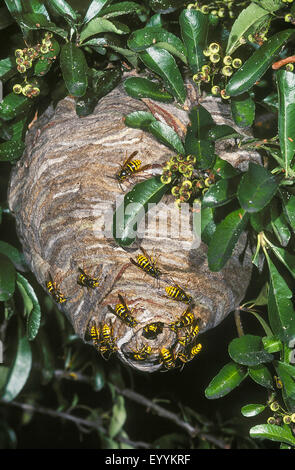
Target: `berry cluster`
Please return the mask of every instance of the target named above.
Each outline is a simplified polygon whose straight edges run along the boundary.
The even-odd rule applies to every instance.
[[[211,92],[214,96],[221,95],[222,98],[227,99],[229,98],[225,91],[225,87],[228,76],[229,78],[234,72],[234,70],[239,68],[242,64],[241,58],[233,58],[228,55],[222,56],[222,52],[221,47],[217,42],[213,42],[203,51],[204,57],[208,57],[209,63],[204,65],[203,66],[200,72],[199,72],[193,76],[193,80],[198,84],[203,83],[211,83]],[[219,85],[213,85],[214,81],[217,75],[219,75]]]
[[[199,1],[192,3],[187,6],[188,9],[196,9],[201,11],[205,14],[210,14],[213,18],[215,17],[217,21],[219,17],[220,18],[228,18],[232,19],[236,17],[236,14],[234,10],[235,2],[230,0],[225,0],[221,1],[217,0],[212,2],[208,5],[201,5]],[[240,2],[243,3],[247,2]]]
[[[163,172],[161,178],[162,183],[167,184],[173,182],[174,186],[172,188],[171,192],[175,199],[175,205],[179,208],[181,203],[190,202],[194,199],[199,197],[205,193],[214,182],[214,175],[208,170],[197,170],[193,167],[196,162],[196,157],[192,155],[182,156],[184,155],[176,155],[171,157],[169,161],[166,162],[163,168]]]
[[[280,406],[278,402],[274,401],[269,404],[270,409],[274,412],[274,415],[270,417],[267,419],[267,423],[273,425],[277,425],[279,426],[284,424],[290,426],[292,431],[294,432],[295,430],[295,413],[288,413]]]

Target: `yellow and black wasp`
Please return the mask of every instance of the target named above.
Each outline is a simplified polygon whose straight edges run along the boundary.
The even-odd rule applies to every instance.
[[[99,286],[99,280],[96,278],[92,278],[87,274],[79,267],[78,268],[78,269],[80,273],[78,277],[77,282],[80,286],[89,288],[93,289]]]
[[[121,190],[122,189],[121,184],[123,182],[131,176],[140,171],[144,171],[146,169],[150,168],[150,165],[146,165],[142,167],[141,166],[142,161],[138,159],[134,159],[134,158],[138,153],[138,151],[135,151],[127,158],[126,159],[121,167],[120,171],[116,174],[115,178],[118,182],[120,186]]]
[[[200,343],[192,347],[188,354],[186,353],[179,353],[177,354],[177,358],[183,362],[184,364],[191,361],[197,354],[199,354],[202,348],[202,346]]]
[[[162,333],[163,329],[164,326],[162,322],[154,322],[147,325],[143,328],[143,332],[142,335],[147,339],[155,339],[158,335]]]
[[[116,339],[113,335],[113,328],[106,323],[97,327],[94,321],[90,325],[90,335],[92,339],[94,345],[99,351],[102,355],[106,352],[112,353],[116,351],[117,347],[115,343]]]
[[[150,257],[142,247],[140,247],[141,250],[143,254],[141,255],[142,254],[137,255],[136,261],[130,257],[130,261],[136,266],[142,270],[146,273],[155,278],[158,280],[160,277],[162,273],[157,267],[157,260],[153,259],[153,257]]]
[[[174,284],[176,285],[168,286],[165,289],[168,296],[173,299],[187,304],[192,303],[192,297],[185,292],[178,284]]]
[[[138,361],[142,361],[146,359],[151,353],[152,350],[150,346],[146,345],[145,344],[142,348],[136,351],[134,349],[132,352],[132,356],[133,360]]]
[[[199,331],[199,326],[197,325],[191,325],[190,327],[184,336],[182,336],[178,337],[178,342],[184,347],[191,343],[194,338],[198,335]]]
[[[62,303],[67,301],[67,299],[62,292],[58,289],[56,281],[55,283],[52,278],[50,272],[49,274],[49,280],[46,285],[46,287],[48,291],[54,300],[54,301],[58,303]]]
[[[120,301],[121,302],[117,304],[114,309],[109,305],[108,304],[108,309],[118,317],[125,323],[132,328],[134,328],[137,324],[138,323],[136,319],[132,316],[132,313],[126,303],[123,297],[119,294],[118,295]]]
[[[192,325],[193,321],[194,323],[195,318],[193,313],[189,311],[189,306],[183,313],[178,320],[177,320],[169,325],[169,326],[173,331]]]
[[[169,369],[174,368],[175,366],[175,360],[173,352],[169,349],[164,347],[160,349],[160,361],[164,367],[164,368]]]

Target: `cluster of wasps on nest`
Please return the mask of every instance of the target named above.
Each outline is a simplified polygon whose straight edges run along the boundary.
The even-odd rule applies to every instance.
[[[193,298],[178,284],[174,283],[165,287],[166,296],[175,301],[184,303],[188,306],[177,320],[166,325],[162,322],[153,322],[143,327],[142,337],[150,341],[154,340],[162,333],[164,328],[168,328],[176,334],[176,348],[162,347],[159,352],[147,344],[138,349],[127,353],[133,361],[140,362],[144,361],[157,353],[157,361],[165,371],[179,366],[182,367],[196,356],[202,350],[202,345],[196,341],[199,331],[198,320],[191,310],[194,304]],[[102,322],[98,325],[92,320],[88,328],[88,332],[96,349],[105,357],[109,358],[111,354],[118,350],[117,343],[112,324]],[[132,264],[156,280],[158,284],[163,273],[158,267],[157,259],[149,255],[141,246],[142,254],[137,255],[136,260],[129,258]],[[114,306],[108,305],[108,310],[130,328],[134,329],[139,324],[123,296],[118,294],[119,303]],[[121,183],[138,171],[142,171],[150,166],[141,167],[141,160],[133,160],[137,152],[133,152],[125,161],[116,175],[116,179],[121,187]],[[94,289],[100,285],[99,279],[90,277],[82,268],[78,267],[79,273],[76,283],[83,288]],[[58,285],[49,274],[49,280],[46,285],[48,291],[56,303],[65,303],[68,299],[59,289]]]

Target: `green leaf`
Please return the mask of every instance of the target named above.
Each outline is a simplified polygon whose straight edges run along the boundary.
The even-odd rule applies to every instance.
[[[16,117],[29,110],[32,105],[32,100],[22,95],[16,95],[15,93],[7,94],[0,104],[0,118],[4,120],[10,120]]]
[[[41,311],[38,299],[33,288],[26,278],[25,278],[19,273],[17,273],[17,284],[23,294],[23,290],[27,294],[23,298],[26,307],[26,299],[29,298],[31,303],[30,307],[27,311],[27,336],[30,342],[36,337],[40,326],[41,316]]]
[[[248,368],[249,375],[252,379],[253,380],[260,385],[268,389],[272,390],[274,389],[273,384],[273,380],[272,375],[266,365],[259,365],[257,366],[253,366]]]
[[[270,273],[270,283],[268,301],[268,313],[270,325],[275,335],[283,342],[287,342],[295,337],[295,314],[292,302],[292,298],[293,294],[284,279],[278,271],[276,267],[271,260],[266,251],[265,253],[268,264]]]
[[[205,394],[206,398],[211,399],[221,398],[231,392],[235,388],[247,377],[247,373],[246,369],[233,362],[230,362],[223,367],[220,371],[213,379],[205,390]]]
[[[68,34],[67,31],[55,25],[54,23],[47,20],[46,16],[36,13],[29,13],[21,16],[19,23],[24,31],[37,30],[45,29],[46,30],[54,33],[60,36],[64,39],[67,39]]]
[[[80,43],[82,43],[89,37],[100,33],[107,32],[115,33],[121,35],[129,33],[129,28],[125,25],[114,21],[112,22],[106,19],[102,18],[95,18],[89,22],[84,28],[81,32],[80,37]]]
[[[170,186],[164,184],[160,181],[160,177],[155,176],[135,185],[130,192],[126,194],[123,201],[114,214],[113,225],[113,235],[117,243],[121,246],[129,246],[135,241],[137,229],[139,223],[149,209],[149,204],[157,204],[168,190]]]
[[[8,257],[14,265],[16,269],[23,271],[27,271],[28,268],[27,268],[25,263],[23,254],[16,248],[10,244],[6,242],[2,241],[0,241],[0,253],[1,253]]]
[[[138,68],[138,60],[139,62],[138,54],[131,50],[125,46],[125,41],[122,40],[122,36],[119,36],[115,34],[110,33],[106,33],[104,36],[105,39],[107,44],[107,47],[111,49],[116,53],[121,55],[131,64],[133,68]],[[96,38],[97,41],[100,38]]]
[[[264,347],[265,350],[270,353],[274,353],[282,351],[283,347],[282,342],[274,336],[265,336],[267,337],[263,337],[262,340]]]
[[[241,410],[242,415],[246,417],[251,417],[256,416],[263,412],[266,408],[266,405],[256,404],[250,404],[242,407]]]
[[[201,105],[191,107],[189,114],[190,122],[187,128],[186,138],[185,145],[189,145],[190,138],[206,139],[209,135],[210,130],[216,127],[215,123],[209,111],[205,110],[207,109]]]
[[[12,141],[8,142],[5,142],[0,144],[0,161],[9,161],[13,163],[21,157],[24,151],[25,147],[25,146],[24,142],[20,141]]]
[[[69,93],[76,97],[80,97],[84,95],[86,91],[88,83],[87,70],[88,69],[86,60],[82,50],[72,43],[68,43],[63,45],[61,50],[60,61],[61,68],[64,80]]]
[[[178,67],[172,55],[167,51],[163,49],[159,49],[155,47],[150,47],[145,51],[140,53],[140,58],[146,66],[162,78],[168,91],[181,103],[184,103],[186,96],[186,91],[182,77]]]
[[[243,128],[251,126],[255,118],[255,103],[248,93],[245,93],[239,96],[231,98],[231,111],[234,122],[240,127]]]
[[[153,114],[149,112],[143,111],[135,111],[125,116],[124,121],[126,126],[128,126],[134,128],[146,129],[150,123],[155,122],[157,121]]]
[[[6,81],[16,74],[16,65],[15,58],[13,57],[8,57],[5,59],[0,60],[0,78],[2,82]]]
[[[185,47],[187,60],[193,74],[200,72],[201,68],[207,61],[206,57],[204,56],[203,51],[207,45],[207,39],[209,24],[208,19],[208,15],[203,14],[200,10],[188,9],[184,9],[180,15],[179,22],[181,30],[181,34]]]
[[[255,366],[266,362],[270,362],[273,360],[273,356],[265,351],[262,342],[261,337],[252,335],[245,335],[239,338],[236,338],[230,342],[228,349],[229,354],[232,359],[236,362],[243,365],[251,366]]]
[[[0,254],[0,301],[5,301],[9,300],[12,296],[14,292],[15,288],[16,272],[14,266],[8,257],[1,253]]]
[[[240,175],[239,175],[232,178],[222,179],[213,185],[210,186],[208,190],[204,195],[202,203],[202,207],[206,208],[207,207],[218,207],[226,204],[232,200],[236,197],[237,188],[240,181]]]
[[[214,219],[214,214],[213,209],[209,208],[203,208],[202,206],[201,211],[201,237],[202,241],[208,245],[216,229],[216,225]]]
[[[282,69],[277,71],[276,76],[277,81],[279,105],[278,124],[280,145],[283,158],[284,157],[286,177],[288,176],[288,171],[291,166],[295,151],[295,74]]]
[[[222,178],[231,178],[240,174],[241,174],[240,170],[239,170],[231,165],[231,164],[217,156],[216,155],[216,160],[213,168],[213,172],[217,175]],[[212,131],[209,131],[209,135],[210,133]]]
[[[147,125],[146,130],[152,133],[159,141],[173,150],[177,153],[184,155],[185,151],[181,140],[177,133],[168,125],[159,121],[154,121]]]
[[[10,14],[6,7],[1,7],[0,10],[0,31],[6,28],[12,24],[13,24],[14,20],[12,16]]]
[[[111,439],[113,438],[120,432],[124,425],[127,418],[127,413],[126,413],[124,397],[120,396],[116,396],[116,400],[114,406],[113,404],[112,415],[109,426],[109,435]]]
[[[186,63],[185,51],[184,46],[182,42],[178,37],[162,28],[157,26],[153,27],[148,27],[132,32],[128,40],[128,47],[132,50],[136,52],[140,52],[144,51],[151,46],[164,49],[176,56],[184,62]]]
[[[21,0],[5,0],[5,3],[11,15],[15,18],[19,16],[23,11],[22,4]]]
[[[283,247],[287,246],[290,240],[291,236],[291,232],[287,224],[287,221],[285,216],[281,209],[281,208],[276,199],[274,199],[271,205],[271,224],[272,228],[280,243]]]
[[[295,231],[295,196],[281,191],[280,195],[281,195],[282,200],[283,204],[283,210],[292,229],[294,233]]]
[[[231,256],[234,248],[241,234],[245,229],[249,219],[249,215],[241,209],[239,209],[226,216],[224,220],[218,225],[209,245],[208,250],[208,260],[210,271],[219,271],[224,266]]]
[[[231,78],[226,88],[226,92],[231,96],[236,96],[244,93],[250,89],[264,74],[271,64],[272,64],[284,45],[291,37],[295,33],[294,29],[288,29],[279,32],[273,36],[258,49],[251,56]]]
[[[50,0],[49,2],[50,8],[51,8],[59,15],[63,17],[67,20],[72,24],[74,24],[77,20],[77,15],[73,8],[64,0]]]
[[[91,73],[91,83],[86,93],[83,97],[78,99],[76,103],[76,111],[79,117],[84,116],[91,114],[93,112],[96,105],[100,99],[111,91],[120,83],[122,75],[120,68],[114,68],[116,67],[102,71],[97,71],[94,69],[90,69]]]
[[[28,2],[23,2],[24,4],[24,9],[26,13],[36,13],[44,15],[50,22],[50,17],[46,8],[44,4],[44,0],[31,0]]]
[[[122,1],[106,7],[105,7],[102,12],[102,16],[105,18],[115,17],[132,13],[138,13],[138,14],[144,11],[144,6],[132,1]]]
[[[234,129],[230,126],[226,125],[214,125],[208,132],[208,138],[213,141],[215,141],[234,138],[241,137],[241,134],[240,134]]]
[[[294,372],[295,367],[281,362],[279,360],[276,365],[276,369],[277,373],[281,380],[283,384],[285,394],[287,399],[290,398],[293,400],[295,399],[295,384],[294,379],[293,381],[295,375]]]
[[[140,99],[145,97],[160,101],[168,102],[173,101],[173,96],[166,92],[156,83],[152,81],[145,78],[137,77],[130,77],[125,80],[124,84],[124,88],[127,94],[132,97]]]
[[[27,338],[24,333],[22,324],[20,319],[18,319],[18,341],[16,355],[14,359],[13,363],[11,367],[7,382],[2,392],[1,399],[5,401],[12,401],[21,391],[26,383],[29,376],[31,370],[32,360],[32,354],[31,350],[30,345]]]
[[[92,0],[90,4],[84,18],[84,24],[89,22],[90,21],[101,12],[102,8],[108,5],[113,0]]]
[[[281,442],[288,444],[295,445],[295,439],[291,432],[290,428],[285,428],[281,426],[276,425],[264,424],[254,426],[250,430],[250,437],[253,438],[268,439],[272,441]]]
[[[242,208],[246,211],[251,213],[260,211],[269,203],[277,191],[278,188],[278,184],[275,177],[266,169],[262,166],[250,162],[248,171],[242,177],[238,190],[238,198]]]
[[[249,34],[253,34],[263,26],[267,24],[271,17],[271,15],[263,8],[254,3],[250,3],[248,7],[243,9],[235,21],[232,27],[228,40],[226,51],[226,55],[231,55],[241,44],[239,39],[246,38]]]
[[[257,3],[263,8],[268,11],[272,13],[285,6],[283,1],[281,0],[252,0],[252,2],[257,4]]]
[[[197,160],[196,163],[196,167],[199,169],[208,169],[213,167],[215,163],[216,157],[213,143],[207,140],[203,140],[197,139],[192,136],[189,137],[191,138],[187,138],[185,142],[185,147],[186,153],[190,154],[195,156]]]

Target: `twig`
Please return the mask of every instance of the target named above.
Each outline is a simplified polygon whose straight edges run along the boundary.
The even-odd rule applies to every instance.
[[[284,59],[282,59],[272,64],[272,69],[276,70],[283,66],[288,64],[290,63],[294,63],[295,61],[295,56],[293,55],[294,56],[290,56]]]
[[[236,326],[238,335],[240,337],[244,335],[243,327],[242,325],[240,313],[240,309],[236,309],[234,313],[235,321]]]

